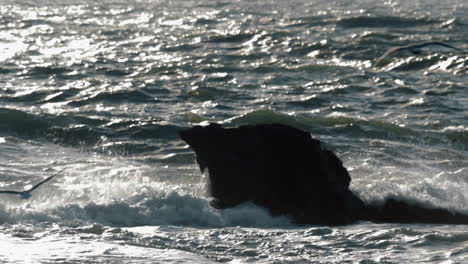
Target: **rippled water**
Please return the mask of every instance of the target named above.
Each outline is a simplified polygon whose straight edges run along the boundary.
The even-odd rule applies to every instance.
[[[373,224],[366,222],[344,227],[295,226],[285,217],[273,218],[263,209],[249,204],[221,211],[210,208],[205,192],[204,179],[193,160],[193,153],[177,136],[178,131],[204,121],[221,122],[228,126],[257,123],[283,122],[308,131],[337,153],[351,172],[353,190],[368,202],[393,197],[431,206],[438,206],[468,213],[468,94],[468,53],[432,45],[415,54],[407,51],[396,52],[377,68],[371,64],[391,47],[427,41],[442,41],[464,50],[468,49],[468,5],[465,0],[433,1],[208,1],[118,1],[0,1],[0,2],[0,189],[20,190],[60,170],[59,175],[33,192],[28,200],[0,193],[0,263],[143,263],[200,263],[219,262],[242,263],[463,263],[468,256],[468,236],[466,226]]]

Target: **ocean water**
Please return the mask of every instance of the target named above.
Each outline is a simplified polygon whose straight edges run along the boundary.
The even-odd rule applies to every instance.
[[[427,1],[387,0],[317,1],[252,1],[172,0],[32,1],[0,0],[0,190],[22,190],[58,172],[57,176],[33,191],[29,200],[10,194],[0,194],[0,263],[367,263],[466,263],[468,256],[468,225],[380,224],[364,222],[338,227],[294,225],[288,217],[272,217],[262,208],[249,204],[226,210],[217,210],[210,207],[203,176],[195,163],[192,151],[178,138],[177,131],[205,122],[218,122],[228,126],[259,123],[281,122],[309,131],[313,137],[321,140],[343,160],[353,178],[351,189],[368,202],[378,202],[390,197],[434,207],[468,213],[468,54],[438,46],[428,46],[416,54],[406,51],[395,53],[377,68],[371,64],[390,47],[428,41],[442,41],[462,49],[468,50],[468,4],[467,0]]]

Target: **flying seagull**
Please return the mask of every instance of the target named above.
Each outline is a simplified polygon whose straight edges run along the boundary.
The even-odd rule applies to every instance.
[[[31,192],[43,184],[50,180],[54,177],[58,175],[61,172],[58,172],[50,176],[38,183],[32,187],[26,190],[22,191],[4,190],[0,190],[0,195],[1,193],[8,194],[16,194],[20,196],[20,198],[25,199],[27,199],[31,197]]]
[[[437,41],[432,41],[430,42],[426,42],[414,44],[407,45],[403,46],[399,46],[393,47],[389,49],[381,56],[374,62],[373,67],[377,66],[382,63],[382,61],[392,54],[398,51],[405,50],[409,50],[413,52],[414,53],[416,53],[415,49],[419,49],[428,46],[442,46],[447,48],[454,49],[460,51],[465,51],[445,43]]]

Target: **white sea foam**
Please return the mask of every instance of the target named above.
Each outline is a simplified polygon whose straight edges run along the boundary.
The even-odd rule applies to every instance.
[[[462,132],[466,132],[468,131],[468,127],[463,126],[461,125],[457,126],[448,126],[442,129],[441,131],[444,132],[451,131]]]
[[[444,208],[468,214],[468,196],[465,191],[468,187],[468,171],[463,168],[450,171],[430,167],[424,170],[418,167],[412,168],[404,168],[396,166],[389,166],[370,169],[368,163],[356,165],[350,173],[354,176],[352,188],[361,198],[368,202],[382,203],[388,198],[393,198],[430,207]]]
[[[94,202],[92,199],[85,201],[80,194],[75,200],[72,195],[64,192],[49,196],[43,196],[36,200],[32,199],[24,204],[16,204],[0,208],[0,221],[4,223],[17,224],[15,223],[62,222],[83,224],[88,223],[100,223],[105,225],[118,226],[165,225],[199,226],[204,227],[241,226],[262,226],[267,227],[272,226],[285,225],[289,224],[289,218],[273,217],[264,209],[251,204],[246,204],[226,210],[218,210],[211,207],[207,198],[198,196],[168,184],[162,184],[150,187],[146,186],[142,188],[140,192],[118,198],[105,201]]]
[[[185,251],[172,249],[159,249],[94,240],[85,237],[63,236],[59,238],[50,237],[26,240],[19,238],[13,238],[0,234],[0,258],[2,262],[9,263],[22,263],[41,262],[64,263],[70,262],[89,263],[162,263],[215,263],[205,258]]]

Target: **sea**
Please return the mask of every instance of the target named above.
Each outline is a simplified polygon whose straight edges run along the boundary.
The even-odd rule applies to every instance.
[[[212,209],[206,187],[207,181],[195,162],[193,151],[179,138],[178,131],[216,121],[226,127],[264,123],[284,123],[307,131],[339,156],[352,176],[351,189],[367,203],[379,203],[389,198],[468,214],[468,2],[464,0],[348,0],[93,0],[0,0],[0,190],[24,191],[50,176],[55,176],[29,193],[29,198],[17,194],[0,193],[0,263],[357,263],[361,264],[418,263],[468,263],[468,225],[420,224],[397,224],[361,222],[345,226],[296,225],[288,216],[271,217],[266,209],[248,203],[224,210]],[[389,48],[433,41],[425,47],[403,48],[388,55],[378,66],[374,64]],[[442,46],[439,41],[459,49]]]

